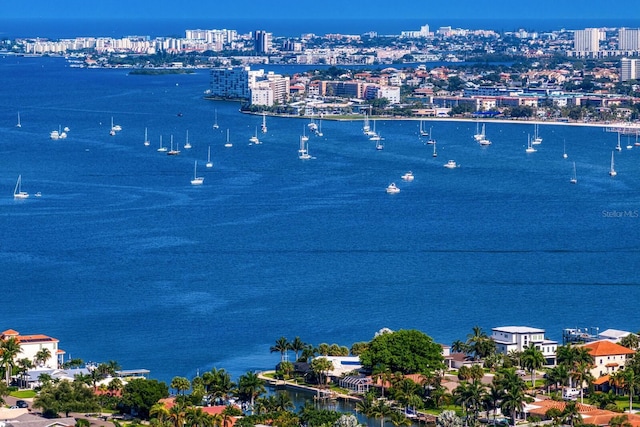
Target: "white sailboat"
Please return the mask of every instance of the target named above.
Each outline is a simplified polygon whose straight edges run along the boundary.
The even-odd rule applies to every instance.
[[[481,137],[478,141],[478,143],[482,146],[486,146],[491,145],[491,141],[486,137],[485,126],[483,123]]]
[[[611,161],[609,175],[612,176],[612,177],[617,175],[617,172],[615,171],[614,164],[614,153],[612,150],[611,157]]]
[[[322,127],[322,119],[319,119],[317,131],[316,129],[316,136],[321,137],[323,136]]]
[[[433,127],[431,127],[429,132],[430,136],[427,142],[427,144],[431,145],[436,143],[436,141],[437,140],[433,139],[432,128]]]
[[[407,172],[400,177],[405,181],[412,181],[414,180],[414,176],[412,172],[410,171]]]
[[[622,149],[620,142],[620,132],[618,132],[618,137],[617,144],[615,148],[617,151],[621,151]]]
[[[572,176],[570,180],[570,183],[575,184],[577,183],[576,166],[574,161],[573,164],[573,172]]]
[[[300,138],[300,147],[298,151],[299,153],[299,159],[303,160],[307,160],[312,158],[308,152],[308,137],[306,140],[301,137]]]
[[[563,157],[564,159],[568,158],[568,156],[566,152],[566,140],[563,144]]]
[[[376,150],[380,150],[379,151],[384,149],[384,145],[382,142],[383,138],[379,135],[377,135],[377,139],[375,140],[376,144],[375,146]]]
[[[263,112],[263,119],[261,127],[261,132],[263,133],[267,133],[266,116],[265,112],[264,114]]]
[[[420,120],[420,131],[419,129],[420,136],[429,136],[429,132],[425,131],[427,130],[423,128],[423,120]]]
[[[626,147],[628,150],[633,148],[633,145],[631,144],[630,137],[631,136],[627,135],[627,143]]]
[[[234,145],[230,142],[229,135],[229,129],[227,129],[227,136],[226,143],[223,145],[228,148],[229,148],[233,146]]]
[[[148,139],[147,129],[145,126],[144,146],[148,146],[150,145],[150,141]]]
[[[189,149],[193,147],[191,145],[189,142],[188,133],[188,129],[186,132],[186,141],[184,147],[185,149]]]
[[[29,197],[28,193],[21,190],[21,175],[19,175],[17,181],[16,185],[14,189],[14,199],[25,199]]]
[[[396,194],[400,192],[400,190],[396,185],[396,184],[392,182],[386,188],[386,192],[389,194]]]
[[[435,157],[433,158],[437,157],[436,145],[438,144],[434,143],[433,146],[433,150],[432,157]]]
[[[532,145],[538,145],[542,143],[542,139],[539,135],[538,133],[539,129],[539,125],[535,123],[534,128],[534,137],[532,140]]]
[[[165,147],[163,146],[162,135],[160,135],[160,144],[158,149],[156,150],[159,152],[167,152],[167,147]]]
[[[170,149],[171,150],[167,151],[167,155],[175,156],[176,155],[180,154],[177,143],[175,149],[174,150],[173,141],[173,135],[171,135],[170,144]]]
[[[211,162],[210,153],[210,149],[211,147],[209,145],[208,149],[208,153],[206,167],[208,168],[212,168],[213,166],[213,162]]]
[[[482,132],[480,132],[479,122],[476,122],[476,132],[474,136],[474,139],[479,142],[480,140],[484,139],[485,135],[485,124],[483,124],[482,128]]]
[[[529,134],[528,136],[528,144],[526,149],[525,150],[526,153],[532,153],[537,151],[536,149],[532,147],[532,144],[531,139]]]
[[[217,109],[215,109],[214,112],[214,120],[213,129],[218,129],[219,127],[217,120]]]
[[[17,122],[16,126],[17,128],[21,128],[21,125],[20,114],[18,111],[17,116]]]
[[[309,138],[305,133],[305,129],[303,125],[303,132],[302,137],[301,137],[304,142],[305,140],[305,142],[309,140]]]
[[[311,118],[310,121],[307,126],[311,132],[316,132],[318,127],[313,118]]]
[[[197,160],[195,160],[194,163],[194,178],[190,181],[192,185],[202,185],[204,180],[204,177],[198,177],[197,174]]]
[[[362,129],[364,134],[367,135],[369,135],[370,129],[369,118],[365,111],[363,125]]]
[[[249,139],[251,145],[252,144],[259,144],[261,143],[258,137],[257,136],[257,127],[256,127],[254,135]]]
[[[115,136],[116,132],[114,125],[113,117],[111,117],[111,125],[109,133],[110,136]]]

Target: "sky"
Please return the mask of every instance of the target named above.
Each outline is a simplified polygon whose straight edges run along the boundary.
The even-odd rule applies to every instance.
[[[307,19],[311,18],[332,19],[378,19],[382,18],[393,19],[422,18],[426,20],[435,18],[480,19],[512,19],[521,17],[525,19],[590,19],[594,18],[619,19],[631,16],[637,19],[640,14],[640,0],[618,0],[613,3],[597,0],[448,0],[366,0],[362,1],[324,0],[320,2],[307,2],[272,0],[103,0],[5,0],[0,3],[0,19],[50,19],[54,18],[77,19],[120,19],[124,18],[135,19],[204,19],[242,19]]]

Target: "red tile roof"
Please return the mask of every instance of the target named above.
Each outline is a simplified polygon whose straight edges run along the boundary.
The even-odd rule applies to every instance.
[[[620,345],[607,340],[601,340],[597,341],[583,345],[584,348],[587,348],[591,355],[595,357],[603,356],[616,355],[631,355],[635,354],[635,351]]]

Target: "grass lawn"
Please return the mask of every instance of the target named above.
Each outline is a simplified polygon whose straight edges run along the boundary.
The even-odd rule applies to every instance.
[[[11,391],[10,396],[21,399],[29,398],[33,398],[36,394],[36,392],[32,390],[20,390],[18,391],[12,392]]]

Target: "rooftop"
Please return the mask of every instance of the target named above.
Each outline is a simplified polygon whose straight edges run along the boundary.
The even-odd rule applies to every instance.
[[[496,332],[504,332],[517,334],[518,333],[545,333],[545,329],[541,329],[524,326],[505,326],[499,327],[492,328],[492,331]]]
[[[612,342],[608,340],[602,340],[582,345],[587,348],[592,356],[596,357],[600,356],[617,355],[631,355],[635,354],[635,351],[620,345]]]

